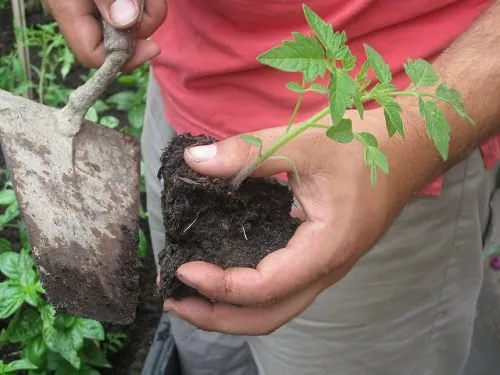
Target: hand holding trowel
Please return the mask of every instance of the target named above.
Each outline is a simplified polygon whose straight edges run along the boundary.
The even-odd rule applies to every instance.
[[[0,139],[32,247],[35,260],[39,268],[48,299],[58,310],[97,320],[125,324],[131,323],[135,316],[139,290],[137,251],[140,165],[139,144],[135,139],[115,130],[105,128],[84,120],[85,114],[112,81],[133,54],[133,31],[118,31],[104,21],[104,41],[107,59],[91,79],[72,93],[66,107],[58,110],[0,91]]]

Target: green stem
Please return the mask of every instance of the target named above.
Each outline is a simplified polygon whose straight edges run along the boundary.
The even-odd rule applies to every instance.
[[[287,134],[292,126],[295,120],[296,116],[297,115],[303,100],[304,92],[303,90],[299,95],[299,97],[291,117],[288,125],[285,131],[285,134]],[[303,78],[302,84],[302,88],[304,91],[305,84],[305,78]]]
[[[250,163],[245,166],[236,177],[233,178],[231,182],[232,187],[236,190],[245,179],[258,167],[265,161],[290,141],[302,133],[309,128],[328,127],[328,126],[316,124],[318,122],[330,113],[330,108],[327,107],[314,115],[291,131],[285,134],[268,149],[262,153]]]
[[[41,104],[44,104],[44,82],[45,80],[46,68],[49,54],[47,50],[42,59],[40,72],[39,83],[38,91],[39,93],[39,100]]]

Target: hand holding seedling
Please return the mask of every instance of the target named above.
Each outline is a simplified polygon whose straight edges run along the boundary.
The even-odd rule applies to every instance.
[[[81,63],[87,67],[96,68],[101,66],[104,61],[105,53],[104,49],[101,23],[95,17],[96,13],[101,15],[110,24],[119,29],[126,29],[138,27],[137,38],[137,44],[135,48],[135,54],[122,70],[129,71],[141,65],[159,54],[161,49],[154,41],[147,40],[165,19],[167,10],[167,1],[145,0],[142,16],[139,10],[139,0],[45,0],[48,9],[56,20],[70,47]]]
[[[345,43],[345,35],[336,33],[306,6],[306,16],[315,36],[295,34],[295,39],[260,56],[260,62],[286,71],[302,73],[302,80],[287,86],[300,95],[289,125],[230,138],[213,145],[187,149],[185,159],[190,167],[204,175],[232,178],[234,189],[248,176],[262,177],[287,172],[294,192],[304,210],[305,220],[286,247],[266,256],[256,268],[232,268],[224,270],[214,265],[202,262],[187,263],[177,269],[179,279],[213,301],[192,297],[178,301],[166,300],[165,309],[203,329],[236,334],[259,335],[270,333],[306,309],[322,291],[343,278],[360,258],[383,234],[411,197],[434,178],[466,156],[479,145],[499,130],[500,112],[496,93],[500,88],[500,78],[498,73],[500,34],[491,31],[500,12],[498,2],[487,15],[437,58],[433,65],[421,60],[408,60],[405,70],[413,85],[400,92],[391,83],[391,73],[381,56],[366,45],[367,58],[356,77],[350,77],[356,62]],[[309,90],[325,94],[325,109],[297,125],[294,120],[302,98]],[[377,110],[363,111],[364,103],[369,100],[376,100],[381,105]],[[329,74],[329,87],[319,85],[314,81],[323,74]],[[370,69],[378,79],[374,86],[367,78]],[[474,109],[469,116],[465,107]]]

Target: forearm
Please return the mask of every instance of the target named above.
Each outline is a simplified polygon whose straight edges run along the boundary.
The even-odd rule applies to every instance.
[[[443,161],[425,132],[424,124],[418,112],[418,104],[411,98],[401,100],[408,128],[406,140],[400,141],[388,141],[387,150],[396,167],[394,177],[398,183],[404,183],[403,188],[415,192],[441,173],[463,159],[486,140],[500,131],[500,29],[497,24],[500,19],[500,0],[497,0],[487,13],[480,18],[476,23],[437,58],[433,65],[444,82],[460,92],[467,111],[476,124],[474,127],[444,103],[437,103],[444,112],[451,128],[451,139],[449,157],[447,161]]]

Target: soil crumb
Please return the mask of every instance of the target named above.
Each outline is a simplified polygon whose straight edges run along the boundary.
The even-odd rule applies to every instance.
[[[162,166],[157,176],[163,179],[162,206],[166,240],[165,248],[159,255],[161,271],[160,294],[165,298],[172,297],[176,299],[198,294],[195,290],[180,282],[175,275],[177,268],[185,263],[193,261],[205,261],[219,266],[224,269],[235,267],[247,267],[254,268],[268,254],[285,246],[300,224],[300,220],[290,216],[293,200],[293,195],[290,188],[274,179],[249,178],[243,182],[238,190],[232,191],[228,180],[203,176],[195,172],[185,164],[183,155],[186,147],[214,143],[216,139],[202,135],[183,134],[175,137],[164,151],[162,158]]]

